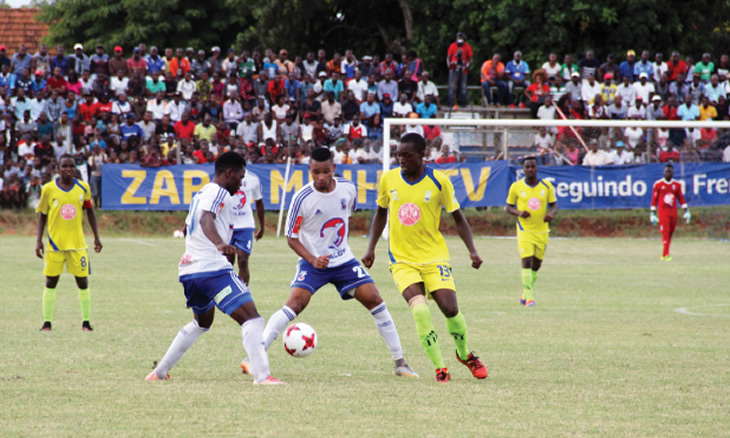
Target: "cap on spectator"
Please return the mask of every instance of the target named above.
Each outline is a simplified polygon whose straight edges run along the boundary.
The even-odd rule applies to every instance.
[[[198,54],[201,55],[201,54],[204,55],[205,53],[205,51],[201,49],[202,50],[198,50]]]
[[[580,74],[577,72],[572,72],[571,75],[571,77],[580,77]]]
[[[7,50],[6,45],[0,45],[0,51],[4,51]]]
[[[324,77],[328,76],[327,75],[325,71],[321,71],[318,75],[320,77],[326,76]]]
[[[640,96],[636,96],[635,99],[639,101],[643,101],[643,98]]]
[[[619,148],[623,148],[625,145],[623,141],[620,140],[615,143],[615,147]]]
[[[386,98],[390,99],[388,98],[392,98],[391,97],[389,93],[385,93],[383,96],[384,100]]]
[[[656,94],[652,97],[652,101],[661,101],[662,99],[660,95]]]
[[[79,43],[76,43],[74,46],[74,50],[83,50],[83,45]]]
[[[640,72],[639,78],[648,78],[648,77],[647,73],[643,72],[641,74]]]
[[[117,46],[114,47],[114,52],[121,52],[123,51],[122,47],[117,45]]]
[[[613,79],[613,77],[612,73],[609,72],[604,75],[604,80],[607,79]]]
[[[212,46],[211,52],[219,52],[221,51],[219,46],[214,46],[213,48]]]
[[[362,57],[363,61],[370,60],[374,59],[371,57],[373,56],[367,55],[366,55]]]
[[[194,52],[194,49],[191,47],[187,47],[186,50],[186,52]]]
[[[155,45],[151,46],[150,51],[153,50],[158,50],[157,46],[153,46]]]
[[[103,44],[98,44],[97,43],[96,48],[103,48],[101,49],[105,48],[103,46]]]
[[[135,118],[135,114],[131,112],[127,113],[127,119],[131,119]]]
[[[635,51],[633,50],[628,50],[627,52],[627,56],[633,56],[631,55],[635,56]]]
[[[134,53],[141,53],[141,51],[139,47],[135,47],[133,50]]]
[[[38,70],[35,71],[36,76],[37,75],[42,75],[40,76],[44,75],[44,74],[43,70],[38,69]]]
[[[594,138],[590,140],[589,143],[590,144],[598,144],[598,140]]]

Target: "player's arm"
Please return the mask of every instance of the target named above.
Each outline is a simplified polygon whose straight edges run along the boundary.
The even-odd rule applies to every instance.
[[[372,266],[375,259],[375,249],[378,241],[387,223],[387,219],[388,209],[378,206],[371,226],[369,244],[366,253],[361,260],[364,266],[368,268]]]
[[[264,234],[265,228],[265,207],[262,199],[260,199],[255,201],[257,217],[258,217],[260,228],[256,233],[254,238],[258,241]]]
[[[558,210],[557,202],[548,203],[549,209],[544,218],[544,221],[550,223],[554,217]]]
[[[318,257],[316,257],[307,250],[298,238],[294,237],[287,237],[287,242],[290,248],[298,255],[317,269],[324,269],[328,267],[329,261],[329,255],[325,255]]]
[[[459,236],[465,244],[469,252],[472,263],[472,267],[478,270],[483,262],[474,245],[473,239],[470,227],[460,208],[451,213],[454,219]]]
[[[659,221],[658,216],[657,218],[656,211],[660,192],[658,184],[655,184],[653,188],[652,198],[650,208],[650,221],[652,225],[656,225]]]
[[[510,204],[506,204],[506,211],[510,214],[519,217],[525,218],[529,218],[531,214],[527,211],[523,211],[516,209],[516,205]]]
[[[94,235],[94,249],[97,254],[102,250],[103,246],[100,240],[98,229],[98,225],[94,210],[90,200],[84,202],[84,209],[86,210],[89,223],[90,226]]]
[[[681,186],[678,188],[677,199],[679,201],[681,208],[683,208],[685,212],[683,216],[683,217],[686,221],[686,223],[689,223],[691,219],[691,214],[685,199],[683,193]]]
[[[207,211],[203,211],[200,220],[201,229],[202,229],[205,235],[216,247],[221,252],[226,255],[236,254],[235,247],[224,242],[220,236],[215,226],[215,220],[216,216],[214,213]]]
[[[37,239],[35,251],[37,257],[43,259],[43,254],[44,250],[43,239],[42,240],[43,233],[46,227],[48,216],[40,211],[38,219],[37,234]]]

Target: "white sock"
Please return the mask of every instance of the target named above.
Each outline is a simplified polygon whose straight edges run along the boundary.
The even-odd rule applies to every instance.
[[[190,348],[200,335],[201,335],[209,330],[205,328],[201,328],[195,320],[194,320],[181,328],[176,336],[165,355],[154,370],[158,377],[162,379],[167,375],[169,371],[181,358],[186,351]]]
[[[263,336],[265,344],[265,349],[268,350],[271,345],[277,338],[289,322],[295,319],[297,315],[291,308],[285,305],[270,317],[263,332]]]
[[[394,360],[403,358],[403,352],[398,333],[394,322],[386,306],[385,301],[371,310],[370,312],[374,319],[375,324],[381,336],[384,340]]]
[[[242,326],[242,343],[250,361],[251,369],[255,382],[259,383],[265,380],[270,375],[270,371],[268,357],[265,349],[262,335],[262,331],[264,326],[264,317],[258,317],[246,321]]]

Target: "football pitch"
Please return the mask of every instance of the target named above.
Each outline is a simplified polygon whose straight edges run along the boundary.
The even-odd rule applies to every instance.
[[[82,332],[75,282],[67,273],[60,280],[52,333],[41,332],[42,262],[34,256],[34,238],[0,236],[4,255],[1,274],[0,436],[252,436],[259,437],[396,436],[469,437],[504,436],[727,436],[730,418],[730,242],[681,239],[681,231],[672,246],[673,263],[660,262],[660,240],[604,239],[552,239],[536,287],[536,308],[523,308],[518,303],[521,287],[516,241],[508,239],[476,238],[476,244],[486,263],[477,271],[470,268],[467,253],[459,238],[448,238],[460,307],[468,322],[470,347],[486,362],[490,378],[478,382],[454,357],[454,347],[441,314],[431,302],[434,321],[452,380],[446,384],[434,383],[432,365],[422,350],[408,306],[396,291],[387,268],[386,242],[379,244],[373,276],[397,324],[408,362],[421,376],[420,380],[393,376],[391,358],[367,311],[355,301],[342,302],[331,285],[319,291],[297,321],[312,324],[320,337],[316,352],[303,360],[287,356],[279,338],[269,352],[273,375],[289,383],[285,386],[253,386],[237,367],[244,355],[238,325],[218,311],[212,330],[200,338],[171,372],[171,381],[150,383],[143,380],[164,353],[178,330],[192,319],[177,279],[177,265],[184,243],[170,238],[103,238],[104,252],[91,256],[92,333]],[[286,301],[297,258],[284,241],[268,235],[253,248],[251,289],[260,313],[267,318]],[[357,258],[363,254],[367,241],[358,235],[350,238]]]

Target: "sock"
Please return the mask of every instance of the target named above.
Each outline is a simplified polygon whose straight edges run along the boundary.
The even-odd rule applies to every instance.
[[[263,332],[263,338],[266,351],[277,338],[289,322],[294,320],[297,315],[292,309],[285,305],[271,316]]]
[[[242,340],[243,346],[249,358],[251,369],[255,382],[259,383],[265,380],[270,375],[270,371],[268,358],[264,344],[262,333],[264,329],[264,317],[258,317],[246,321],[242,326]]]
[[[56,289],[49,288],[45,287],[42,297],[42,302],[43,314],[44,322],[51,322],[52,320],[56,298]]]
[[[446,318],[447,327],[454,340],[456,347],[457,353],[461,359],[465,359],[468,357],[469,353],[467,345],[467,328],[465,319],[462,313],[459,311],[456,316],[450,318]]]
[[[182,328],[175,337],[168,350],[154,371],[160,379],[164,378],[170,370],[180,359],[186,351],[190,348],[200,335],[208,331],[208,329],[202,328],[198,325],[197,321],[193,320]]]
[[[532,287],[534,290],[534,286],[536,282],[538,274],[538,272],[533,270],[532,273],[532,280],[531,285],[532,283]]]
[[[82,321],[89,321],[90,315],[90,292],[88,288],[86,289],[79,289],[78,295],[81,308]]]
[[[523,298],[527,301],[534,300],[533,292],[532,287],[532,270],[528,268],[521,270],[521,275],[523,287]]]
[[[371,310],[369,311],[373,317],[376,326],[379,333],[385,342],[394,360],[403,358],[403,352],[398,333],[394,322],[386,306],[385,301]]]
[[[416,331],[420,339],[425,352],[437,369],[445,368],[445,364],[443,360],[436,332],[432,322],[431,313],[427,303],[422,302],[414,305],[411,309],[416,325]]]

